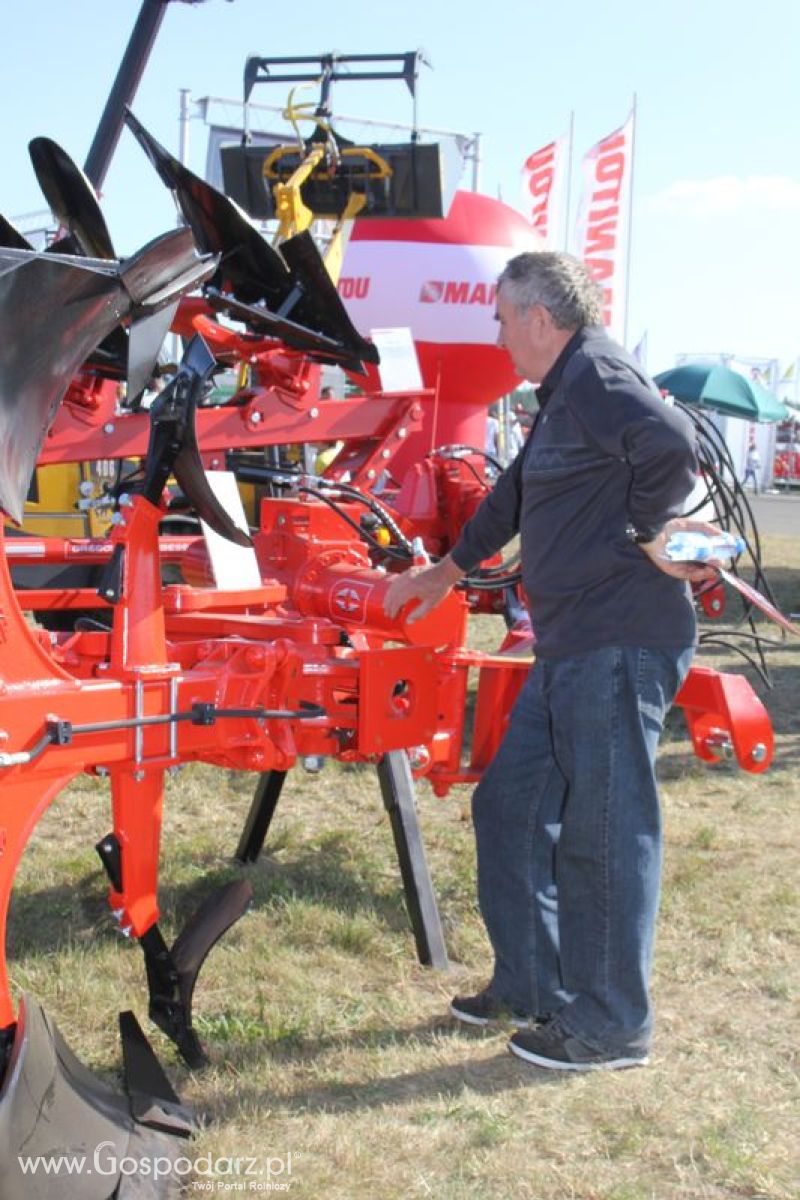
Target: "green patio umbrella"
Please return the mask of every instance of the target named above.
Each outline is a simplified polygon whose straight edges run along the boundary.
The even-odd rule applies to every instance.
[[[653,377],[657,385],[683,403],[717,411],[725,414],[755,422],[776,422],[788,419],[791,413],[766,387],[723,365],[690,363],[659,373]]]

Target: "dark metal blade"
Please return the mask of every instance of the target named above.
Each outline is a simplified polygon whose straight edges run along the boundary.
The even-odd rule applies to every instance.
[[[245,547],[252,546],[252,540],[247,533],[240,529],[220,503],[209,484],[201,460],[192,421],[191,432],[187,431],[187,438],[174,463],[174,474],[182,490],[199,517],[218,534],[236,544]]]
[[[40,446],[69,382],[86,357],[120,320],[128,306],[114,266],[94,260],[46,255],[29,251],[0,250],[0,471],[0,507],[16,522],[21,523],[25,498]]]
[[[29,995],[22,999],[10,1057],[0,1088],[0,1196],[61,1200],[68,1194],[86,1200],[108,1200],[127,1179],[118,1166],[129,1156],[138,1160],[177,1162],[185,1148],[184,1142],[138,1122],[133,1118],[128,1098],[106,1086],[78,1060],[41,1007]],[[23,1170],[23,1163],[38,1156],[85,1155],[89,1162],[99,1146],[103,1148],[109,1172],[86,1172],[66,1188],[63,1173],[30,1175]],[[175,1193],[166,1175],[146,1193],[155,1200]]]
[[[226,884],[207,898],[189,920],[175,941],[171,949],[172,958],[178,973],[181,998],[187,1013],[191,1015],[194,989],[200,970],[209,952],[229,928],[245,914],[252,901],[252,886],[248,880],[239,878]]]
[[[253,332],[280,339],[288,346],[314,356],[317,360],[339,365],[355,374],[366,374],[365,368],[359,358],[353,357],[348,348],[335,339],[312,330],[285,317],[273,313],[264,307],[244,304],[229,294],[209,288],[206,293],[209,305],[217,311],[221,311],[246,324]]]
[[[0,248],[0,498],[0,508],[19,524],[22,520],[25,498],[41,444],[72,376],[104,337],[132,312],[154,312],[170,303],[212,272],[216,262],[198,260],[188,232],[183,229],[156,240],[123,263]]]
[[[245,214],[231,201],[189,170],[168,152],[145,128],[129,110],[126,122],[166,186],[172,191],[201,251],[223,255],[220,275],[235,282],[245,301],[252,301],[268,298],[278,305],[289,289],[289,272],[281,256],[262,236]]]
[[[130,1100],[132,1114],[139,1123],[179,1137],[190,1137],[197,1128],[197,1121],[190,1109],[184,1107],[169,1081],[134,1013],[129,1010],[119,1014],[119,1025],[123,1054],[125,1088]]]
[[[50,207],[60,224],[75,236],[82,254],[92,257],[112,259],[116,257],[110,236],[92,185],[84,173],[58,144],[46,137],[36,137],[29,144],[29,152],[40,187]]]
[[[0,246],[15,249],[25,249],[29,250],[33,248],[27,240],[16,228],[13,224],[0,214]]]
[[[159,354],[172,323],[179,302],[176,298],[171,304],[156,312],[133,320],[128,336],[127,403],[134,408],[153,377]]]
[[[377,347],[363,338],[352,323],[315,243],[309,232],[304,231],[282,243],[281,251],[292,272],[294,282],[299,283],[302,293],[301,298],[286,315],[299,324],[326,333],[341,343],[350,354],[364,362],[376,364],[380,361]]]
[[[337,361],[346,357],[349,362],[379,362],[377,349],[356,331],[310,234],[305,232],[285,241],[278,252],[267,242],[239,206],[190,171],[159,144],[129,110],[126,121],[165,184],[174,192],[180,208],[202,250],[222,255],[220,269],[212,282],[217,289],[232,292],[236,299],[247,305],[263,304],[272,314],[292,320],[293,325],[338,342]],[[315,346],[302,347],[318,358]]]

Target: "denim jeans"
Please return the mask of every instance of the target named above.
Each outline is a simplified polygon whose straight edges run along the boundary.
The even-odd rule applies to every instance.
[[[665,649],[609,647],[558,660],[536,660],[515,704],[504,740],[473,795],[473,816],[477,847],[479,905],[496,958],[491,989],[512,1008],[538,1016],[557,1015],[561,1027],[599,1052],[644,1051],[652,1033],[652,1014],[648,989],[661,875],[661,826],[654,762],[664,717],[690,666],[693,648]]]

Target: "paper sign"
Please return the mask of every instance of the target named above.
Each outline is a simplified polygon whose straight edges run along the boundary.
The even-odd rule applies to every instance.
[[[719,575],[724,581],[737,590],[771,619],[788,632],[800,638],[800,628],[790,620],[765,597],[753,587],[723,568],[717,568]]]
[[[382,390],[388,392],[420,391],[423,386],[416,349],[410,328],[400,327],[396,328],[372,329],[370,335],[380,354],[379,372]]]
[[[240,590],[260,587],[262,582],[254,548],[239,546],[218,534],[205,523],[201,521],[203,533],[215,583],[218,588],[228,590]],[[211,489],[236,525],[245,532],[250,533],[234,473],[225,471],[207,471],[206,475]]]

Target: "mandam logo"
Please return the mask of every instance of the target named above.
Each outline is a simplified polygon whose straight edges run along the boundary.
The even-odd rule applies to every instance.
[[[422,284],[419,295],[419,302],[426,304],[480,305],[485,306],[494,305],[497,289],[495,284],[462,280],[429,280]]]

